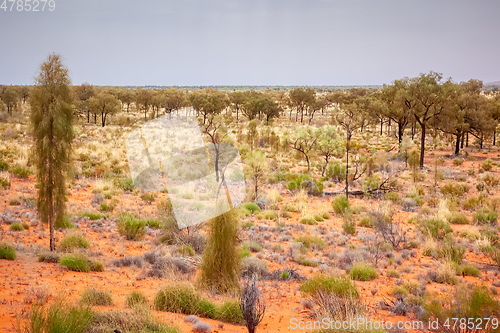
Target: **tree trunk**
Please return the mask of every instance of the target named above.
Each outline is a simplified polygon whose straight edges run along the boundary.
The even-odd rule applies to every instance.
[[[470,146],[469,145],[469,132],[467,132],[466,135],[466,147]]]
[[[461,140],[461,147],[459,148],[463,149],[464,147],[465,133],[462,133]]]
[[[347,200],[348,198],[349,193],[348,189],[349,183],[348,177],[349,165],[349,157],[350,141],[349,134],[346,143],[346,178],[345,182],[346,186],[345,192]]]
[[[304,154],[306,158],[308,169],[308,174],[310,174],[310,164],[309,157],[305,154]]]
[[[325,157],[325,163],[322,169],[322,173],[321,176],[323,177],[325,173],[327,166],[329,162],[329,158],[328,157],[329,156]]]
[[[380,134],[382,137],[383,131],[383,119],[381,119],[380,122]]]
[[[90,123],[90,112],[91,111],[87,110],[87,122]]]
[[[426,127],[425,123],[421,123],[421,142],[420,161],[420,168],[423,169],[424,164],[424,160],[425,142]]]
[[[457,157],[459,154],[460,148],[461,134],[457,134],[456,137],[455,153],[454,153]]]
[[[101,115],[102,121],[102,127],[105,127],[106,115],[106,113],[102,113]]]
[[[496,130],[494,130],[493,133],[493,146],[497,145],[496,144]]]

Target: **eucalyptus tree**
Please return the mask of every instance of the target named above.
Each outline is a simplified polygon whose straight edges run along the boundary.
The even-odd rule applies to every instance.
[[[295,88],[289,92],[289,103],[291,111],[290,112],[290,119],[291,117],[291,113],[293,109],[295,109],[296,115],[296,121],[298,121],[298,115],[300,111],[301,117],[301,122],[303,122],[303,117],[309,106],[315,101],[316,97],[316,92],[311,88],[309,87],[305,89],[301,88]]]
[[[5,104],[6,105],[8,114],[11,115],[13,110],[17,104],[19,97],[16,91],[12,86],[8,86],[2,95],[2,99]]]
[[[73,88],[74,94],[74,103],[78,111],[81,113],[87,114],[87,123],[90,123],[90,118],[89,99],[95,95],[95,90],[94,86],[87,83],[83,83],[82,85],[76,86]]]
[[[118,113],[121,109],[120,101],[116,96],[106,91],[101,91],[95,96],[89,98],[89,108],[93,114],[101,114],[101,123],[102,127],[105,127],[107,115],[112,115]]]
[[[125,89],[121,91],[119,95],[119,100],[120,98],[121,102],[127,106],[127,114],[129,111],[130,106],[136,99],[135,92],[134,90],[126,89],[125,87]]]
[[[343,153],[343,143],[338,134],[335,127],[326,125],[317,129],[319,131],[319,135],[318,139],[316,143],[316,150],[318,155],[323,157],[325,162],[323,166],[321,175],[324,176],[326,170],[331,157],[340,157]]]
[[[55,251],[54,224],[62,224],[65,212],[67,196],[67,187],[66,180],[68,171],[70,167],[70,156],[74,134],[72,125],[73,117],[73,112],[70,82],[67,68],[63,65],[59,55],[52,54],[42,64],[38,75],[35,79],[35,83],[29,98],[31,108],[30,121],[34,138],[33,145],[33,152],[35,157],[36,177],[38,188],[38,213],[43,223],[48,223],[50,228],[50,250]]]
[[[236,112],[236,119],[239,120],[239,112],[246,100],[247,96],[247,94],[243,91],[236,91],[228,95],[232,106],[233,108]]]
[[[186,93],[183,91],[172,87],[164,91],[164,95],[163,106],[165,110],[165,113],[171,114],[174,111],[178,110],[187,105],[187,100]]]
[[[139,89],[137,93],[135,102],[136,106],[139,111],[143,111],[145,120],[147,120],[147,113],[149,110],[152,104],[152,95],[150,91],[146,89],[142,88],[140,89]]]
[[[290,147],[301,153],[305,158],[307,163],[308,169],[308,173],[310,173],[310,159],[321,133],[318,129],[308,126],[304,128],[298,128],[294,133],[289,140]]]

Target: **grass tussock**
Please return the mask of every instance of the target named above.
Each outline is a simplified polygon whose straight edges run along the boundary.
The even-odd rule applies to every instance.
[[[146,233],[146,223],[144,220],[135,218],[133,215],[125,213],[120,215],[117,224],[118,231],[121,235],[125,236],[127,240],[139,240],[143,238]]]
[[[96,288],[90,288],[88,289],[87,289],[82,293],[80,301],[82,304],[94,306],[99,305],[112,305],[113,303],[112,296],[110,292],[94,289]]]
[[[17,259],[16,258],[16,253],[13,247],[12,246],[5,243],[0,243],[0,259],[13,260]]]
[[[76,249],[81,249],[90,248],[90,245],[83,235],[77,232],[72,232],[74,233],[67,234],[62,240],[59,246],[60,250],[67,252],[70,252]]]

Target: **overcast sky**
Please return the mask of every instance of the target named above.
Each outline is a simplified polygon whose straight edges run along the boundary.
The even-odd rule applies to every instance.
[[[99,85],[363,85],[388,83],[406,76],[410,77],[433,70],[459,81],[475,78],[487,82],[500,80],[500,0],[208,0],[134,0],[54,0],[57,8],[52,12],[19,12],[0,9],[0,84],[32,84],[41,62],[52,52],[60,54],[74,84],[88,83]]]

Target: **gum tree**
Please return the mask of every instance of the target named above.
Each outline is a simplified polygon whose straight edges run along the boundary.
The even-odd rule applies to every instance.
[[[52,54],[42,63],[39,74],[35,79],[35,83],[29,98],[31,109],[30,119],[34,138],[33,151],[35,157],[36,179],[39,187],[38,196],[38,212],[42,222],[50,224],[50,250],[55,251],[54,224],[62,223],[65,211],[65,204],[67,193],[66,179],[70,164],[70,155],[73,136],[73,129],[72,125],[73,115],[72,98],[70,94],[70,79],[68,75],[68,69],[63,65],[59,55]]]

